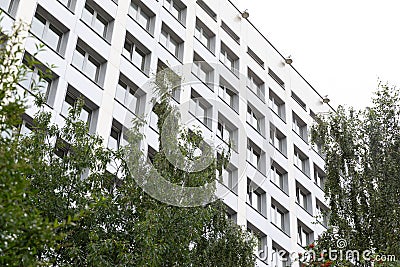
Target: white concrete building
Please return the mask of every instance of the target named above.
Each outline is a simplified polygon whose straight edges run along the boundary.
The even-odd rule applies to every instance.
[[[319,149],[310,146],[309,131],[314,115],[330,109],[321,96],[285,59],[283,55],[271,44],[229,0],[14,0],[0,0],[0,8],[5,11],[2,26],[7,31],[18,19],[32,25],[26,43],[26,53],[33,54],[36,50],[35,44],[43,43],[46,49],[36,57],[40,61],[58,66],[52,70],[55,77],[46,83],[47,109],[53,113],[55,122],[63,124],[63,115],[80,94],[85,97],[85,107],[80,118],[90,123],[90,131],[100,134],[109,148],[123,145],[123,130],[128,118],[145,112],[147,104],[152,97],[152,92],[142,87],[161,65],[177,66],[198,61],[191,68],[191,79],[199,81],[181,87],[174,96],[179,103],[190,102],[191,107],[189,116],[204,132],[205,136],[211,136],[218,145],[230,139],[235,144],[230,165],[224,176],[225,185],[229,190],[223,199],[229,208],[231,218],[255,233],[259,237],[260,249],[267,247],[267,253],[259,253],[258,266],[297,266],[297,263],[283,262],[273,255],[273,251],[299,252],[325,229],[326,218],[320,218],[321,223],[313,224],[316,220],[315,216],[328,209],[322,188],[324,181],[324,161]],[[158,147],[153,114],[146,132],[146,148],[150,156]],[[27,88],[35,77],[35,73],[20,86]],[[25,124],[29,128],[29,118],[35,111],[29,108]]]

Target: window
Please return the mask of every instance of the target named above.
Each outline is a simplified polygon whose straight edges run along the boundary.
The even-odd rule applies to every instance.
[[[311,202],[311,195],[309,191],[304,188],[299,182],[296,182],[296,202],[305,210],[309,213],[311,214],[312,213]]]
[[[53,49],[58,52],[63,52],[64,48],[63,45],[63,35],[68,29],[49,15],[41,6],[38,6],[37,10],[33,18],[31,25],[30,31],[34,34],[46,44]]]
[[[237,76],[238,76],[239,72],[239,60],[238,56],[233,53],[225,44],[221,42],[221,51],[220,58],[221,62]]]
[[[271,174],[270,172],[271,177],[271,181],[277,186],[284,192],[287,194],[288,194],[288,176],[286,171],[276,163],[274,162],[271,166]]]
[[[318,167],[318,166],[314,164],[314,181],[317,186],[324,190],[325,184],[326,176],[322,169]]]
[[[113,150],[117,150],[121,147],[127,145],[128,143],[126,136],[123,133],[123,128],[122,124],[121,124],[114,119],[113,120],[110,135],[108,141],[108,148],[109,148]]]
[[[183,40],[176,35],[171,29],[164,24],[163,24],[160,36],[160,43],[171,53],[178,59],[182,62],[183,56]]]
[[[238,193],[238,172],[237,168],[230,164],[227,168],[222,170],[222,180],[224,185],[236,194]]]
[[[280,229],[287,234],[289,234],[289,212],[285,209],[277,202],[273,199],[272,198],[271,209],[271,222]]]
[[[78,119],[84,122],[89,126],[90,132],[93,132],[94,128],[93,125],[95,121],[95,118],[94,113],[97,109],[98,107],[93,104],[90,100],[83,96],[79,94],[79,92],[75,89],[70,86],[69,85],[62,107],[61,114],[65,117],[67,117],[70,109],[74,107],[76,105],[78,98],[82,98],[84,102],[84,106],[82,108],[80,115]]]
[[[324,160],[326,157],[326,155],[323,149],[323,145],[319,142],[313,141],[312,146],[314,150],[315,151],[316,151],[318,155],[322,157]]]
[[[300,246],[305,247],[313,242],[313,232],[301,222],[299,220],[297,221],[298,227],[298,232],[297,241]]]
[[[270,124],[270,143],[284,155],[285,155],[286,157],[287,153],[286,136],[274,126],[275,125]]]
[[[264,154],[263,152],[255,143],[248,139],[247,144],[247,161],[260,171],[260,172],[264,174],[265,172],[265,168],[263,160],[264,158]]]
[[[237,34],[236,35],[234,31],[230,29],[228,25],[222,21],[221,23],[221,27],[233,40],[239,44],[240,42],[240,38]]]
[[[272,244],[272,253],[271,266],[274,267],[292,267],[290,258],[292,256],[285,250],[283,248],[273,241]]]
[[[155,155],[156,157],[157,151],[155,149],[150,146],[148,146],[147,159],[149,162],[153,163],[154,161]]]
[[[101,82],[100,81],[100,73],[102,64],[105,59],[102,59],[92,51],[82,42],[78,39],[78,43],[74,52],[72,61],[72,65],[81,71],[92,80],[97,83]]]
[[[216,21],[217,19],[217,14],[202,0],[198,0],[196,1],[199,6],[213,19]]]
[[[202,22],[197,18],[196,21],[195,29],[195,33],[194,36],[205,46],[213,53],[215,52],[215,34]]]
[[[57,0],[59,1],[65,6],[72,11],[74,10],[76,2],[76,0]]]
[[[302,120],[301,120],[299,116],[293,112],[292,115],[292,128],[295,133],[300,136],[300,138],[304,140],[306,142],[308,142],[308,137],[307,124]]]
[[[141,90],[123,74],[121,74],[117,85],[115,97],[116,101],[117,100],[135,114],[138,115],[143,113],[144,109],[145,93]]]
[[[255,250],[255,253],[258,258],[263,261],[266,261],[267,257],[268,250],[267,243],[267,236],[261,231],[254,226],[249,223],[248,224],[248,232],[249,232],[254,236],[257,241],[257,246]]]
[[[283,88],[285,88],[285,83],[281,80],[277,74],[274,73],[276,72],[271,71],[273,70],[269,68],[268,70],[268,74]]]
[[[33,122],[34,121],[30,118],[23,118],[22,123],[20,129],[20,134],[24,136],[30,135],[34,129]]]
[[[253,182],[249,179],[247,181],[247,203],[250,205],[261,214],[266,217],[266,195],[265,191],[260,188]]]
[[[292,95],[291,95],[294,100],[305,110],[306,110],[306,104],[299,98],[301,97],[298,97],[292,90]]]
[[[41,64],[30,66],[29,67],[28,60],[29,55],[25,55],[23,62],[27,67],[28,69],[26,73],[24,78],[20,81],[20,85],[26,89],[31,91],[32,90],[36,90],[33,92],[39,94],[47,101],[52,85],[53,80],[55,80],[55,76],[48,74],[52,72]],[[47,77],[52,76],[54,77]]]
[[[227,206],[226,205],[227,213],[226,212],[227,219],[228,219],[234,223],[235,224],[237,224],[237,212],[236,212],[232,209]]]
[[[317,219],[323,226],[327,227],[328,225],[328,208],[324,207],[326,206],[322,204],[322,202],[317,199],[316,200],[316,215]]]
[[[264,128],[263,121],[264,123],[264,118],[256,109],[249,105],[248,104],[247,113],[247,122],[262,135],[264,135]]]
[[[266,261],[267,257],[268,250],[267,243],[267,236],[265,235],[258,235],[256,236],[257,240],[257,245],[258,251],[257,256],[260,260],[265,261]]]
[[[152,110],[150,114],[149,125],[151,128],[157,132],[159,132],[158,125],[158,121],[159,119],[157,114]]]
[[[229,123],[222,115],[219,115],[218,121],[217,136],[220,138],[225,142],[232,145],[232,146],[235,150],[237,147],[237,128],[234,127],[233,124]]]
[[[300,169],[306,176],[309,176],[309,158],[295,146],[294,147],[294,165]]]
[[[214,71],[212,67],[208,64],[200,57],[195,53],[194,55],[192,67],[192,73],[195,75],[203,82],[212,90],[213,90],[214,75]]]
[[[111,35],[109,32],[109,27],[111,27],[110,23],[112,19],[113,18],[109,16],[108,15],[106,19],[106,13],[101,11],[99,7],[95,8],[95,4],[89,4],[88,1],[87,1],[83,10],[81,19],[97,33],[104,38],[108,40]]]
[[[186,19],[186,7],[181,0],[164,0],[164,8],[165,8],[179,21],[184,25],[185,25]]]
[[[112,149],[113,150],[118,150],[120,146],[120,141],[121,133],[120,129],[119,129],[113,125],[111,129],[111,131],[108,142],[108,148]]]
[[[257,63],[263,68],[264,68],[264,61],[259,57],[257,55],[253,50],[248,47],[247,53],[251,56],[249,57],[252,57],[256,62]]]
[[[0,3],[0,9],[1,9],[10,14],[13,16],[15,15],[17,9],[18,1],[19,0],[1,0]]]
[[[269,108],[276,114],[284,121],[286,121],[285,116],[286,118],[285,109],[285,104],[270,88],[269,93]]]
[[[239,105],[239,101],[238,92],[234,90],[232,86],[224,79],[220,76],[220,78],[218,90],[218,96],[234,110],[238,113]]]
[[[152,35],[154,33],[154,29],[155,13],[153,12],[139,0],[132,0],[129,9],[128,14],[140,25],[148,32]]]
[[[150,50],[148,49],[135,38],[128,32],[126,32],[126,34],[124,46],[122,54],[129,60],[138,68],[147,75],[149,73],[151,54]]]
[[[191,94],[191,99],[189,105],[189,111],[205,125],[209,128],[211,128],[212,120],[212,106],[201,97],[197,92],[192,89]]]
[[[55,155],[61,159],[68,155],[71,151],[71,144],[70,144],[64,140],[60,138],[57,138],[54,149],[55,149]]]
[[[181,84],[181,77],[170,68],[164,63],[160,60],[158,60],[157,67],[156,79],[160,80],[158,81],[163,81],[164,85],[168,86],[169,91],[172,95],[172,98],[179,103],[180,102]]]
[[[264,83],[261,78],[258,77],[253,71],[248,68],[248,72],[247,87],[254,93],[263,101],[265,101],[265,88]]]

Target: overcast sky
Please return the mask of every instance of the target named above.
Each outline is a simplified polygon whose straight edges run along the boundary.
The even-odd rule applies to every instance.
[[[400,86],[400,69],[398,65],[400,61],[400,0],[338,0],[332,1],[310,0],[232,0],[241,10],[248,9],[250,15],[249,19],[283,55],[292,55],[293,65],[322,95],[328,94],[334,108],[339,104],[361,108],[369,105],[373,90],[376,88],[378,78],[391,84]]]

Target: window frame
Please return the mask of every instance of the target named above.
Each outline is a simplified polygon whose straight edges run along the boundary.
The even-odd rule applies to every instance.
[[[159,43],[164,47],[176,58],[180,61],[182,61],[184,41],[173,33],[171,29],[163,23],[159,39]],[[175,52],[171,50],[174,48]],[[165,44],[163,41],[161,40],[165,40]]]
[[[329,210],[321,201],[316,198],[316,216],[318,221],[325,227],[327,227],[329,223]],[[322,216],[322,221],[321,219]]]
[[[271,223],[272,223],[277,227],[283,231],[284,231],[285,225],[285,212],[282,211],[277,205],[272,203],[271,206]]]
[[[294,146],[294,165],[304,174],[308,177],[309,177],[310,168],[309,163],[309,157],[305,154],[296,146]]]
[[[145,46],[128,31],[126,31],[126,33],[124,43],[121,54],[130,62],[146,75],[148,76],[150,70],[151,58],[151,51]],[[138,62],[136,62],[136,59],[139,58],[140,56],[140,66],[138,66]],[[130,46],[128,51],[126,48],[127,43]]]
[[[222,42],[221,41],[220,55],[219,59],[235,76],[239,76],[240,61],[239,57]]]
[[[71,11],[73,12],[76,4],[76,0],[58,0],[59,2]]]
[[[258,170],[261,172],[261,161],[263,152],[260,147],[259,147],[251,141],[248,138],[247,145],[247,151],[246,158],[247,162],[248,162]],[[256,160],[256,164],[252,161],[254,161],[255,158]]]
[[[154,24],[155,14],[146,6],[145,6],[143,2],[134,0],[131,0],[128,12],[128,15],[134,20],[143,28],[149,33],[152,35],[154,34]],[[144,26],[141,22],[141,18],[145,17],[141,14],[143,14],[148,18],[144,18],[146,19],[146,25]],[[134,8],[133,5],[136,5],[137,9]],[[132,10],[136,10],[134,15]]]
[[[313,231],[309,229],[301,222],[298,219],[297,222],[297,244],[304,248],[305,247],[313,242]]]
[[[225,103],[229,106],[236,112],[238,113],[239,107],[239,99],[238,92],[234,91],[231,86],[227,85],[227,81],[220,79],[220,80],[218,88],[218,97]]]
[[[186,16],[185,12],[187,8],[185,4],[182,1],[178,0],[164,0],[163,3],[163,7],[176,19],[184,26],[185,26],[186,22]],[[175,15],[175,11],[176,13],[177,11],[178,15]],[[168,3],[168,4],[165,3],[169,2]]]
[[[198,18],[196,18],[194,37],[201,43],[213,54],[215,53],[215,34]],[[204,41],[205,39],[206,43]]]
[[[214,91],[213,87],[214,85],[214,70],[211,66],[195,53],[194,55],[193,62],[191,69],[192,74],[194,75],[202,82],[211,90]],[[199,75],[203,73],[205,74],[205,78],[203,79],[202,75]]]
[[[297,181],[296,182],[296,203],[306,211],[310,214],[312,215],[312,208],[311,197],[311,193],[307,190]]]
[[[322,169],[320,168],[315,164],[314,165],[314,182],[317,186],[323,190],[324,190],[326,179],[326,175]]]
[[[8,14],[12,17],[14,17],[17,10],[17,6],[19,5],[19,0],[9,0],[9,2],[3,3],[5,5],[2,5],[1,4],[0,9],[2,9]],[[3,1],[5,0],[1,0]]]
[[[139,115],[142,114],[144,103],[145,93],[139,89],[139,87],[128,79],[125,75],[121,74],[118,80],[116,92],[114,98],[115,100],[119,102],[131,112],[135,114],[135,115]],[[124,95],[122,100],[118,95],[119,92],[122,92],[123,89],[123,93]],[[134,110],[131,110],[133,100],[135,105]],[[122,90],[118,89],[122,87]]]
[[[263,124],[264,117],[257,111],[253,111],[256,109],[254,107],[248,104],[247,107],[246,122],[253,128],[261,135],[264,136],[264,130],[265,130],[262,124]]]
[[[194,90],[192,88],[191,93],[191,95],[189,105],[189,112],[194,116],[204,125],[211,130],[212,126],[212,105],[207,102],[203,97]],[[203,114],[200,114],[201,111],[203,111]],[[193,108],[193,104],[194,106],[194,111]]]
[[[78,43],[74,51],[73,56],[71,63],[74,66],[88,77],[93,81],[98,84],[101,68],[101,66],[105,63],[100,63],[98,59],[97,59],[89,52]],[[87,71],[88,62],[92,63],[96,68],[96,71],[93,78]],[[77,57],[76,56],[75,53],[79,53],[83,58],[82,66],[77,66],[77,62],[73,62],[77,60],[73,58]]]
[[[270,124],[270,142],[272,146],[280,152],[286,157],[287,155],[287,145],[286,136],[275,126],[271,123]],[[277,141],[277,145],[276,143]]]
[[[270,178],[271,182],[275,185],[283,192],[288,195],[288,174],[286,170],[285,170],[280,166],[276,163],[274,161],[271,165],[270,172],[271,170]]]
[[[55,51],[59,53],[62,47],[63,39],[65,32],[57,27],[51,20],[47,18],[37,10],[34,15],[32,19],[30,30],[30,32],[36,36],[48,46]],[[50,32],[54,33],[52,34],[58,36],[58,41],[56,47],[49,43],[48,36],[49,31]],[[41,33],[35,31],[33,26],[35,21],[36,21],[42,25],[40,25],[42,28]],[[36,17],[38,16],[42,18],[40,18]]]
[[[65,116],[63,117],[68,117],[69,109],[74,107],[75,106],[78,99],[74,94],[68,91],[67,91],[66,95],[64,98],[61,110],[61,115]],[[81,113],[78,119],[79,120],[86,123],[88,127],[90,127],[92,122],[93,116],[93,110],[89,107],[85,103],[82,108]],[[85,121],[81,119],[82,113],[82,112],[86,111],[88,115],[86,121]],[[69,104],[68,105],[68,108],[65,107],[65,103]]]
[[[302,140],[308,144],[308,127],[307,125],[296,113],[292,112],[292,129]]]
[[[249,68],[248,67],[247,80],[246,85],[260,100],[264,102],[265,100],[265,82],[259,77]]]
[[[270,89],[269,91],[269,95],[268,104],[269,108],[281,119],[285,122],[287,122],[286,121],[285,102],[280,98]]]
[[[107,39],[108,32],[110,23],[110,21],[101,14],[99,14],[103,12],[99,12],[96,8],[94,8],[92,4],[86,2],[84,6],[82,11],[81,20],[86,24],[94,31],[103,38]],[[97,23],[96,24],[97,21],[104,25],[103,33],[100,33],[95,27]],[[85,17],[84,19],[84,14],[85,10],[91,14],[91,21],[86,21]],[[93,12],[93,13],[88,9],[89,7]]]
[[[267,208],[267,203],[266,192],[249,179],[247,181],[247,200],[246,202],[254,209],[263,216],[267,218],[267,212],[266,214]]]
[[[31,89],[38,89],[40,94],[42,94],[46,102],[49,100],[50,92],[52,88],[54,82],[57,78],[50,69],[49,69],[44,65],[40,63],[36,64],[32,66],[29,66],[28,59],[25,57],[30,57],[29,55],[25,55],[22,61],[22,64],[26,65],[27,71],[24,78],[19,82],[20,86],[33,93]],[[47,87],[42,87],[42,83],[45,81],[47,83]],[[52,73],[48,76],[47,73]],[[29,74],[29,78],[27,77]],[[45,77],[50,76],[52,77]]]

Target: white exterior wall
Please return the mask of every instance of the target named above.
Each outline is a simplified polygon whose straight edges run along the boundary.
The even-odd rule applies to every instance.
[[[219,63],[220,45],[222,40],[239,58],[240,64],[239,72],[243,74],[238,78],[228,72],[227,79],[239,92],[240,101],[238,114],[231,112],[223,113],[231,122],[239,121],[245,126],[239,133],[238,151],[232,153],[231,163],[238,168],[238,174],[245,174],[239,178],[238,194],[231,192],[223,199],[228,206],[237,213],[237,223],[244,226],[251,224],[266,235],[269,252],[268,262],[271,258],[271,249],[273,241],[288,252],[302,251],[297,242],[297,219],[301,221],[314,232],[314,238],[324,230],[324,226],[314,223],[316,197],[324,203],[324,195],[321,189],[315,185],[313,175],[313,164],[323,169],[324,161],[310,146],[292,131],[292,110],[309,126],[314,122],[310,115],[310,109],[316,114],[330,110],[326,104],[322,104],[322,98],[297,72],[292,66],[285,64],[282,56],[247,20],[240,17],[240,12],[227,0],[204,0],[217,15],[217,21],[213,20],[205,11],[196,4],[196,0],[182,0],[187,5],[185,26],[176,20],[163,6],[163,0],[142,0],[144,4],[155,13],[154,35],[149,34],[131,18],[127,16],[130,0],[95,0],[114,20],[111,41],[106,41],[80,20],[85,0],[76,0],[76,6],[72,12],[56,0],[19,0],[17,12],[11,15],[6,13],[2,24],[5,30],[9,29],[15,20],[21,20],[29,24],[32,20],[38,3],[69,29],[66,51],[63,56],[50,49],[39,54],[38,60],[56,65],[55,73],[59,76],[53,103],[46,108],[54,114],[54,121],[62,124],[63,119],[60,113],[69,83],[99,107],[95,129],[104,139],[107,145],[113,118],[124,124],[126,116],[133,116],[124,106],[114,100],[115,93],[120,71],[140,87],[150,78],[121,55],[127,30],[151,51],[150,76],[156,72],[158,58],[172,66],[193,62],[193,50],[208,62]],[[71,65],[72,57],[79,37],[108,61],[104,82],[100,87]],[[163,21],[184,41],[184,52],[182,62],[177,59],[158,42]],[[266,217],[246,203],[247,177],[255,181],[266,193]],[[246,161],[247,139],[253,140],[267,154],[265,158],[266,173],[262,174]],[[271,223],[270,207],[272,198],[289,211],[290,233],[285,233]],[[269,162],[271,157],[288,172],[288,195],[269,181]],[[193,36],[197,16],[215,35],[215,55],[211,53]],[[260,135],[246,123],[247,101],[266,116],[264,137]],[[272,120],[275,125],[287,138],[287,158],[275,150],[269,142],[269,120]],[[265,82],[265,103],[246,87],[247,67]],[[311,192],[312,214],[308,213],[296,203],[296,180]],[[285,121],[270,112],[268,106],[268,96],[269,88],[285,102]],[[293,144],[309,157],[310,178],[293,165]],[[218,100],[217,90],[212,91],[202,84],[194,84],[192,87],[205,98]],[[157,133],[149,128],[145,130],[148,144],[157,149]],[[235,41],[220,27],[223,20],[240,38],[240,45]],[[285,82],[285,88],[280,87],[268,74],[269,67]],[[255,62],[247,53],[248,46],[264,61],[264,68]],[[26,50],[32,54],[35,50],[36,37],[29,37],[26,42]],[[184,88],[181,94],[181,103],[190,99],[190,88]],[[307,106],[304,110],[291,96],[293,90]],[[216,132],[218,108],[214,107],[212,131]],[[151,90],[146,92],[146,102],[151,99]],[[206,135],[211,135],[211,131],[204,127]],[[34,110],[28,109],[28,115],[33,116]],[[258,266],[266,266],[260,260]]]

